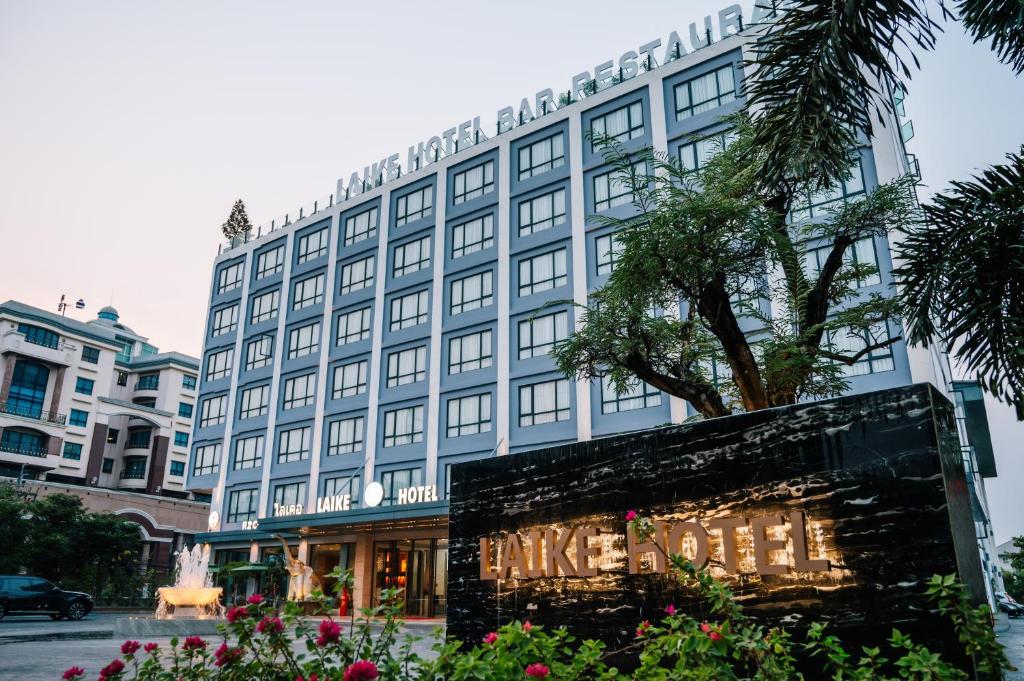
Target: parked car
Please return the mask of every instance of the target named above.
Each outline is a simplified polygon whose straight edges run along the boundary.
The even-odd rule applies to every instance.
[[[8,614],[48,614],[54,620],[66,618],[70,620],[79,620],[90,612],[94,606],[93,596],[85,593],[62,590],[47,580],[35,577],[18,575],[0,575],[0,620]]]
[[[1024,606],[1016,601],[1010,596],[1004,592],[996,592],[995,595],[999,609],[1007,614],[1009,618],[1014,618],[1024,616]]]

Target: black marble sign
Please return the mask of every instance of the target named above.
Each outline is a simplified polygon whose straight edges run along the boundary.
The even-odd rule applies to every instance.
[[[453,466],[449,535],[448,634],[471,642],[512,619],[529,619],[537,624],[568,626],[578,637],[603,639],[612,650],[631,641],[638,621],[659,619],[668,603],[693,609],[670,576],[642,570],[632,575],[627,568],[624,515],[630,510],[672,524],[694,519],[705,524],[722,517],[786,516],[795,510],[805,514],[807,557],[830,561],[827,572],[796,572],[774,575],[757,575],[749,529],[738,533],[738,573],[726,574],[713,567],[735,590],[747,612],[768,622],[782,623],[797,630],[811,620],[824,621],[858,653],[860,644],[878,644],[896,627],[953,658],[959,651],[949,627],[932,613],[923,594],[929,576],[957,572],[977,601],[984,598],[982,574],[951,404],[929,385],[914,386],[697,422],[461,464]],[[504,580],[481,580],[480,539],[486,536],[499,546],[510,533],[518,534],[526,551],[544,530],[599,527],[597,577],[544,576],[525,579],[515,571]],[[711,531],[711,560],[723,559],[720,531]],[[775,551],[775,563],[794,565],[792,539],[788,551]],[[491,556],[485,565],[492,568],[499,558]],[[783,527],[774,538],[785,539]]]

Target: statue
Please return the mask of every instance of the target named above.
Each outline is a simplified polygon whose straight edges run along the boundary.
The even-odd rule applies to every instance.
[[[289,546],[281,535],[272,535],[281,542],[284,550],[283,556],[285,561],[285,567],[290,576],[287,600],[300,601],[308,599],[314,587],[322,589],[322,583],[310,566],[292,556]]]

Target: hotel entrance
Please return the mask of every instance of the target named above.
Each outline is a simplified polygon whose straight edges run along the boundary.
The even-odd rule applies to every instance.
[[[404,601],[402,615],[412,618],[446,617],[446,595],[448,544],[447,539],[430,538],[412,540],[374,541],[374,579],[373,606],[379,605],[381,592],[389,587],[403,590]]]

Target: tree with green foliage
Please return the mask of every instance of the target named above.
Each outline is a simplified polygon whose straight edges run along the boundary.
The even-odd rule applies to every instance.
[[[1004,583],[1007,593],[1018,602],[1024,602],[1024,535],[1012,538],[1012,543],[1016,551],[1003,554],[1000,557],[1008,561],[1010,565],[1010,570],[1003,573]]]
[[[929,8],[947,18],[958,18],[976,42],[988,42],[998,58],[1019,74],[1024,73],[1024,4],[1019,0],[961,0],[951,3],[922,0],[790,0],[758,41],[751,64],[757,72],[749,81],[747,108],[753,114],[756,144],[766,152],[763,176],[769,185],[795,176],[834,183],[845,173],[845,160],[858,135],[875,127],[878,111],[895,107],[890,92],[903,87],[917,64],[915,50],[932,50],[942,29],[929,13]],[[911,341],[926,345],[938,338],[945,343],[967,371],[974,372],[994,395],[1016,406],[1019,418],[1024,416],[1024,149],[1008,155],[1006,163],[991,166],[971,181],[954,182],[951,189],[933,198],[924,209],[926,220],[912,227],[896,253],[906,263],[895,271],[902,288],[901,311]]]
[[[858,281],[877,273],[873,265],[855,264],[850,253],[856,242],[911,227],[918,218],[909,180],[901,179],[878,187],[861,200],[838,204],[813,221],[790,220],[790,214],[808,203],[819,187],[818,179],[802,180],[791,177],[768,187],[761,173],[768,159],[746,117],[732,118],[730,138],[699,170],[688,170],[676,159],[647,149],[629,155],[618,145],[602,139],[605,156],[634,197],[635,214],[625,218],[597,216],[598,223],[614,228],[619,251],[609,281],[591,294],[577,331],[555,349],[554,355],[562,372],[583,379],[606,377],[620,394],[630,389],[638,379],[689,402],[707,418],[728,414],[733,403],[749,411],[839,394],[847,387],[842,368],[901,339],[882,330],[896,314],[892,298],[858,291]],[[827,249],[820,266],[807,260],[809,244]],[[847,173],[853,160],[846,156]]]
[[[238,236],[242,236],[250,233],[253,227],[248,217],[245,206],[242,200],[238,198],[233,206],[228,219],[221,227],[223,233],[226,238],[231,239]]]

